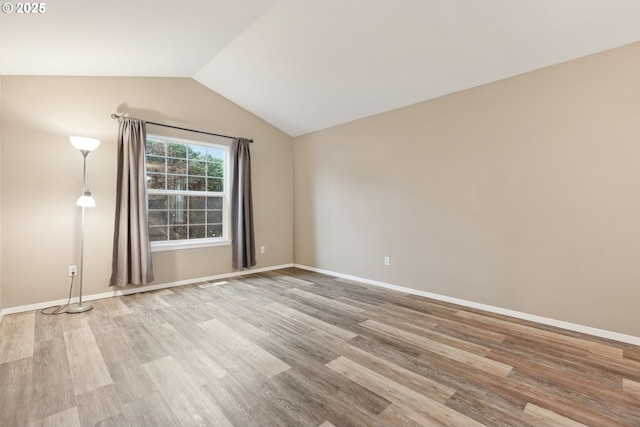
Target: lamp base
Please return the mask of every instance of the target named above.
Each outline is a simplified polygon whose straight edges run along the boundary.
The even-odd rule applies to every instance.
[[[70,314],[82,313],[83,312],[89,311],[93,309],[93,307],[94,306],[85,304],[81,305],[77,304],[77,305],[68,307],[66,311],[66,312]]]

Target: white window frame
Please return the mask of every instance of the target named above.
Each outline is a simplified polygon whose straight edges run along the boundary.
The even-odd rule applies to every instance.
[[[200,191],[159,190],[147,189],[148,195],[174,195],[179,194],[187,196],[192,196],[209,197],[213,196],[218,197],[222,196],[223,203],[222,208],[222,236],[213,238],[202,238],[178,240],[154,241],[151,242],[151,248],[152,252],[200,248],[229,245],[231,244],[230,231],[230,188],[231,184],[230,169],[230,146],[205,141],[184,139],[154,134],[147,134],[147,139],[157,139],[166,142],[171,142],[188,145],[194,145],[207,147],[211,147],[223,150],[224,154],[224,164],[223,191],[220,193],[216,192]],[[147,208],[149,203],[147,200]]]

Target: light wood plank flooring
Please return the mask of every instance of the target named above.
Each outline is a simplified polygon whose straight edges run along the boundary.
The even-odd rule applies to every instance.
[[[296,269],[287,269],[241,277],[209,286],[192,285],[93,302],[95,309],[82,314],[53,316],[32,312],[5,316],[0,326],[0,426],[424,426],[640,426],[640,347],[592,337]]]

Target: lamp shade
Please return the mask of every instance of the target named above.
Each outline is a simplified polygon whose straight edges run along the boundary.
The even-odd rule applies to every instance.
[[[90,191],[85,191],[83,195],[78,199],[76,203],[78,206],[85,207],[95,207],[96,205],[95,199],[92,196]]]
[[[93,138],[76,136],[71,136],[70,139],[71,144],[77,149],[81,151],[86,151],[90,152],[95,150],[99,146],[101,141],[97,139]]]

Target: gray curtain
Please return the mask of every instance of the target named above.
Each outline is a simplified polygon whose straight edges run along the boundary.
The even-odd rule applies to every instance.
[[[232,250],[233,250],[232,263],[233,267],[237,269],[249,268],[256,265],[253,217],[251,178],[250,140],[242,138],[233,139],[231,154],[232,172],[231,196]]]
[[[126,117],[119,117],[117,173],[117,193],[113,250],[112,271],[109,286],[144,285],[154,281],[151,257],[151,250],[148,229],[146,171],[146,124],[142,120]]]

